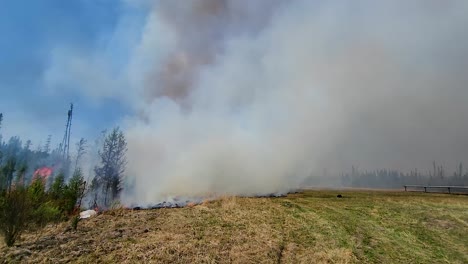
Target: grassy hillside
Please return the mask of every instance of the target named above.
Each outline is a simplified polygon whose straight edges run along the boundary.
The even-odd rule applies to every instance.
[[[247,198],[229,197],[186,208],[149,210],[114,210],[80,222],[77,232],[66,231],[69,223],[48,227],[40,233],[23,234],[23,240],[18,242],[18,247],[8,248],[0,246],[0,261],[5,262],[17,261],[24,262],[61,262],[69,261],[85,263],[105,262],[110,263],[282,263],[468,263],[468,195],[431,194],[379,191],[308,191],[279,198]],[[343,198],[336,197],[341,192]]]

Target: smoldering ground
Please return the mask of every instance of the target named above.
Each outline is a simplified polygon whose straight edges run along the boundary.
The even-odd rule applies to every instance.
[[[394,1],[385,3],[372,1],[282,1],[195,0],[191,1],[127,1],[130,6],[140,2],[139,8],[148,10],[144,26],[133,30],[116,28],[117,35],[137,36],[129,47],[129,59],[118,76],[109,76],[109,71],[97,71],[105,76],[97,78],[101,87],[107,79],[111,85],[100,93],[85,91],[95,98],[113,96],[132,106],[137,114],[127,117],[124,122],[128,139],[128,192],[122,195],[125,203],[149,204],[159,201],[168,195],[197,196],[205,194],[263,194],[287,191],[298,186],[305,178],[326,168],[333,174],[355,165],[366,168],[394,168],[404,170],[429,167],[433,159],[452,166],[468,157],[468,103],[468,37],[465,27],[468,22],[468,4],[464,1]],[[103,69],[99,55],[90,55],[77,76],[83,76],[83,67],[92,70],[97,61]],[[55,66],[72,76],[77,73],[58,59]],[[93,86],[88,78],[87,86]]]

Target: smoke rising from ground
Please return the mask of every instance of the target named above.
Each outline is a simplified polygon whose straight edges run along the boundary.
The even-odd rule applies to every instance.
[[[195,0],[191,1],[156,1],[148,6],[150,10],[140,39],[125,72],[129,88],[122,88],[131,98],[138,115],[127,119],[129,185],[135,188],[123,197],[126,203],[154,203],[169,195],[199,196],[207,193],[230,194],[263,194],[286,191],[297,186],[308,176],[321,172],[324,168],[337,173],[354,165],[363,168],[392,168],[404,170],[429,167],[433,160],[450,165],[466,160],[468,152],[468,86],[468,35],[465,28],[468,23],[468,4],[464,1],[393,1],[384,3],[372,1],[281,1]]]

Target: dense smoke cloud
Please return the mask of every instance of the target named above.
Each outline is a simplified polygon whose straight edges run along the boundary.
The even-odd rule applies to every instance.
[[[139,115],[126,119],[129,148],[129,183],[135,190],[123,197],[126,203],[154,203],[168,195],[198,196],[208,193],[229,194],[263,194],[286,191],[297,186],[307,177],[321,173],[324,168],[337,173],[354,165],[365,169],[386,168],[408,170],[414,168],[428,168],[433,160],[455,167],[456,162],[465,161],[468,153],[468,86],[468,38],[465,27],[468,23],[468,4],[464,1],[393,1],[389,2],[361,1],[282,1],[195,0],[191,1],[156,1],[148,4],[149,12],[140,42],[136,44],[126,70],[129,97],[141,98],[132,102]]]
[[[156,63],[150,74],[145,77],[145,98],[153,99],[166,96],[180,104],[189,94],[196,81],[201,69],[206,66],[216,63],[217,57],[223,54],[226,44],[226,39],[242,35],[257,35],[265,26],[279,2],[278,0],[268,1],[256,1],[249,3],[239,1],[214,0],[190,1],[189,2],[167,1],[155,2],[153,17],[170,31],[173,39],[170,50],[161,60]]]

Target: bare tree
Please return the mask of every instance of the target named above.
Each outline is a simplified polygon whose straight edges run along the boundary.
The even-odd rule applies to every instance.
[[[75,160],[75,166],[74,171],[78,171],[76,170],[80,168],[78,166],[81,158],[85,153],[86,155],[87,140],[83,138],[81,138],[79,142],[76,144],[77,150],[77,152]]]
[[[14,157],[10,157],[7,161],[5,165],[2,169],[2,175],[3,177],[1,185],[0,190],[7,190],[7,192],[10,192],[12,183],[13,183],[13,178],[14,174],[16,171],[16,158]]]
[[[51,135],[48,135],[47,140],[46,138],[46,143],[44,147],[44,150],[43,151],[47,153],[50,153],[51,137]]]

